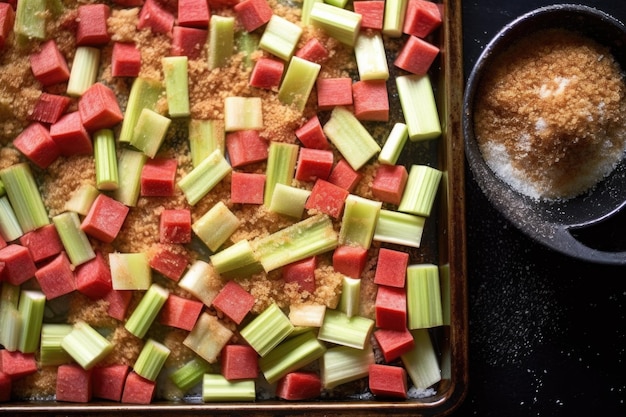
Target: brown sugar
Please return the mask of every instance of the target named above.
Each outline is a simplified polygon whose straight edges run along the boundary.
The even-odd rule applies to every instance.
[[[608,49],[581,35],[562,29],[553,29],[537,32],[517,42],[490,64],[479,88],[475,105],[474,127],[479,146],[487,163],[496,174],[518,191],[537,199],[567,199],[585,192],[607,175],[622,158],[626,146],[625,99],[626,90],[622,72]]]

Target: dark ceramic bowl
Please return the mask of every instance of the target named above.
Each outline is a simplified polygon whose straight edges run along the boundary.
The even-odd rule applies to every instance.
[[[622,161],[612,173],[589,192],[571,199],[557,202],[539,201],[517,192],[495,175],[485,162],[474,137],[473,115],[474,99],[483,73],[497,55],[519,38],[538,30],[550,28],[563,28],[573,30],[594,39],[601,44],[608,46],[622,68],[626,69],[626,28],[624,24],[602,11],[586,6],[570,4],[559,4],[536,9],[516,19],[504,27],[485,48],[471,72],[464,95],[463,127],[467,160],[476,181],[492,204],[519,229],[537,241],[559,252],[582,260],[605,264],[626,264],[626,246],[612,245],[607,240],[613,239],[604,232],[614,227],[602,227],[613,219],[626,215],[626,209],[620,213],[626,204],[626,161]]]

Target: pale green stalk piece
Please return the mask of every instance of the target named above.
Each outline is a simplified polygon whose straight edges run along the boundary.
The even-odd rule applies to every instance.
[[[254,253],[249,241],[245,239],[243,239],[210,256],[211,263],[217,272],[222,276],[230,278],[250,276],[255,273],[263,271],[263,268]]]
[[[315,327],[319,328],[323,323],[326,310],[326,306],[322,304],[292,304],[290,307],[288,316],[291,322],[294,326],[311,327]]]
[[[223,325],[217,317],[203,311],[192,330],[183,341],[183,344],[193,351],[209,363],[212,364],[217,362],[221,351],[226,344],[230,341],[234,334],[232,330]]]
[[[212,252],[216,252],[229,238],[235,231],[241,223],[239,219],[226,205],[223,201],[218,201],[213,207],[192,224],[192,229],[197,236],[203,241]]]
[[[164,77],[169,116],[173,118],[188,117],[190,113],[188,74],[188,56],[170,56],[162,58],[162,66]]]
[[[307,26],[311,24],[311,20],[310,18],[311,12],[312,6],[313,8],[314,3],[321,2],[323,2],[323,0],[303,0],[302,3],[301,10],[302,8],[301,15],[301,20],[302,24]]]
[[[254,52],[258,50],[260,40],[260,36],[255,33],[251,33],[243,30],[236,33],[235,40],[237,50],[244,55],[243,57],[243,61],[245,68],[252,68],[254,64],[254,61],[252,57]]]
[[[293,262],[330,251],[336,248],[338,243],[338,235],[329,216],[325,214],[316,214],[269,235],[255,240],[251,242],[254,250],[265,271],[269,272]]]
[[[6,194],[6,190],[2,181],[0,179],[0,196],[4,196]]]
[[[319,331],[318,336],[320,340],[357,349],[364,349],[369,340],[372,331],[374,326],[374,320],[357,315],[350,317],[344,312],[337,310],[327,310],[324,319],[324,321]]]
[[[240,331],[241,337],[262,357],[266,355],[288,336],[292,332],[294,328],[289,319],[277,304],[273,303],[243,328]]]
[[[211,306],[212,302],[222,288],[223,284],[222,280],[217,272],[212,265],[207,262],[198,259],[193,262],[179,281],[179,286],[193,295],[201,301],[207,306]]]
[[[382,33],[387,36],[393,38],[402,37],[404,22],[408,0],[385,0],[384,16]]]
[[[149,338],[145,343],[135,362],[133,369],[137,374],[150,381],[156,381],[157,378],[171,352],[169,348],[163,344],[151,338]]]
[[[63,338],[62,347],[74,360],[86,370],[90,369],[106,357],[113,350],[114,345],[86,322],[79,321],[74,324],[71,332]]]
[[[41,339],[39,360],[40,360],[42,366],[55,366],[71,362],[73,358],[62,348],[62,341],[73,329],[72,324],[50,323],[43,323],[41,330]]]
[[[225,177],[232,171],[232,168],[219,149],[215,149],[211,154],[201,161],[199,165],[194,168],[184,177],[178,181],[178,185],[185,195],[187,201],[190,205],[194,205],[199,201]]]
[[[293,54],[300,38],[302,34],[303,30],[300,26],[274,13],[267,23],[259,42],[259,48],[285,61],[289,61]]]
[[[254,380],[227,380],[223,375],[207,373],[203,376],[202,385],[202,400],[205,402],[222,402],[245,401],[254,401],[256,397],[256,386]]]
[[[299,149],[299,145],[288,143],[271,141],[269,147],[266,168],[266,178],[264,192],[264,206],[270,206],[276,184],[281,184],[290,185],[294,178],[296,165]]]
[[[421,389],[425,389],[434,385],[441,380],[441,370],[433,344],[427,329],[417,329],[411,331],[414,339],[414,345],[412,349],[400,356],[408,375],[416,388]]]
[[[142,152],[127,148],[122,148],[118,161],[118,173],[121,174],[118,188],[112,194],[113,198],[127,206],[132,207],[136,206],[140,192],[141,186],[141,172],[148,158],[148,156]]]
[[[17,2],[15,13],[15,17],[13,29],[17,40],[20,45],[26,43],[31,40],[46,40],[47,8],[47,0],[21,0]]]
[[[295,56],[290,59],[289,64],[279,88],[277,97],[282,104],[289,105],[301,112],[305,107],[318,76],[321,69],[321,65]]]
[[[349,194],[346,198],[344,206],[344,210],[339,235],[339,245],[359,246],[366,249],[370,248],[372,240],[382,206],[382,202],[372,200],[352,194]]]
[[[369,372],[369,366],[375,362],[374,353],[370,345],[363,349],[356,349],[346,346],[336,346],[327,350],[320,360],[320,371],[323,387],[326,389],[332,389],[342,384],[357,380],[367,376]]]
[[[112,129],[101,129],[93,133],[94,159],[96,174],[96,187],[100,190],[114,190],[118,188],[119,184],[118,165],[114,135]]]
[[[427,140],[438,138],[442,132],[438,112],[430,79],[428,75],[424,75],[411,74],[396,77],[396,83],[401,105],[408,131],[410,141]]]
[[[83,216],[87,215],[93,203],[100,193],[100,191],[93,185],[89,183],[84,183],[75,191],[65,203],[64,210],[69,211],[73,211]]]
[[[113,289],[118,290],[145,290],[149,289],[152,283],[152,273],[150,268],[148,255],[144,252],[129,253],[115,252],[109,253],[109,262]]]
[[[408,329],[414,329],[429,328],[443,325],[443,314],[441,296],[441,291],[439,277],[439,267],[433,264],[418,264],[407,267],[407,280],[406,284],[407,296],[407,307]]]
[[[170,380],[182,391],[186,393],[193,387],[201,382],[203,378],[203,375],[211,370],[211,365],[204,360],[198,357],[195,357],[186,363],[181,367],[169,375]]]
[[[345,8],[348,2],[348,0],[324,0],[325,3],[341,8]]]
[[[99,48],[88,46],[77,46],[75,52],[66,91],[69,96],[79,97],[90,87],[96,83],[100,64],[101,52]]]
[[[311,8],[310,15],[310,20],[311,24],[324,30],[328,35],[349,46],[354,46],[361,27],[362,16],[352,11],[321,2],[315,2]]]
[[[297,336],[289,338],[280,344],[265,356],[259,359],[259,368],[269,383],[274,383],[287,374],[302,368],[310,364],[321,357],[326,351],[326,347],[317,339],[312,331],[306,331]]]
[[[342,284],[342,291],[339,303],[337,309],[345,314],[349,318],[350,318],[359,314],[360,307],[361,279],[344,276]]]
[[[383,42],[382,33],[375,31],[367,32],[361,31],[358,35],[354,47],[354,51],[360,80],[387,80],[389,77],[389,72],[385,48]]]
[[[156,318],[169,296],[169,290],[157,284],[153,283],[145,293],[139,303],[126,322],[125,327],[129,332],[139,338],[143,338]]]
[[[269,208],[270,211],[282,214],[297,219],[301,219],[304,213],[306,201],[311,194],[311,190],[302,189],[285,184],[277,183],[274,187]]]
[[[0,199],[0,235],[5,242],[10,242],[15,240],[22,236],[23,234],[20,224],[12,207],[6,195],[3,195]]]
[[[407,182],[398,208],[399,211],[408,213],[424,217],[429,217],[438,191],[442,173],[440,170],[424,165],[412,165],[409,171]]]
[[[0,179],[4,184],[9,201],[12,208],[19,223],[23,233],[27,233],[38,228],[49,224],[50,220],[37,185],[31,170],[27,163],[19,163],[0,170]]]
[[[135,127],[142,110],[145,108],[156,110],[158,101],[163,94],[165,90],[161,81],[154,79],[150,79],[142,77],[137,77],[133,82],[129,95],[118,139],[120,143],[129,143],[133,135]]]
[[[394,165],[396,164],[408,138],[408,129],[405,123],[397,122],[399,123],[395,123],[386,140],[382,147],[382,149],[378,156],[378,160],[381,164]]]
[[[420,246],[426,218],[423,217],[391,210],[381,209],[373,238],[373,240],[380,242],[385,242],[419,248]]]
[[[80,220],[76,212],[68,211],[54,216],[52,220],[69,259],[73,266],[77,266],[82,264],[96,257],[96,255],[86,234],[80,227]]]
[[[20,286],[14,285],[4,280],[1,285],[0,302],[0,344],[9,351],[15,351],[18,349],[20,337],[22,330],[22,318],[18,308],[19,300],[21,291]]]
[[[329,120],[323,125],[323,130],[327,137],[331,141],[354,170],[358,170],[362,167],[382,149],[363,125],[350,110],[342,106],[336,106],[332,111]]]
[[[190,119],[188,129],[190,151],[193,167],[198,166],[202,160],[212,153],[215,149],[219,149],[223,154],[225,149],[225,137],[224,126],[222,122],[215,120],[208,120]]]
[[[242,130],[261,130],[263,127],[263,123],[262,100],[258,97],[250,97],[230,96],[225,98],[224,105],[224,128],[226,132]]]
[[[149,157],[154,158],[164,140],[171,123],[171,119],[145,107],[141,112],[136,124],[134,133],[129,144],[141,151]]]
[[[234,49],[234,34],[235,18],[231,16],[212,15],[210,19],[209,26],[208,65],[210,70],[225,66],[233,55]]]

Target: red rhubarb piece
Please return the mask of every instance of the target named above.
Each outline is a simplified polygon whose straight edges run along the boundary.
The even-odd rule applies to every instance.
[[[381,364],[371,364],[369,367],[369,386],[370,390],[375,396],[384,397],[398,398],[407,399],[407,376],[406,371],[403,367]]]
[[[113,364],[115,365],[103,366],[97,366],[92,369],[92,394],[94,398],[109,400],[118,402],[121,401],[125,381],[130,371],[130,367],[128,365],[120,364]]]
[[[333,261],[333,268],[338,272],[346,276],[353,278],[360,278],[360,277],[366,265],[368,252],[367,249],[357,246],[341,245],[334,250],[332,259]]]
[[[10,401],[11,397],[12,381],[9,375],[1,371],[0,372],[0,402],[6,402]]]
[[[48,128],[38,122],[34,122],[27,126],[13,141],[13,145],[21,152],[32,162],[40,168],[45,169],[60,156],[60,151],[57,145],[51,137]]]
[[[305,209],[312,210],[327,214],[332,217],[338,219],[343,212],[344,203],[349,193],[347,190],[323,179],[318,179],[314,184],[310,195],[305,204]]]
[[[111,66],[111,74],[115,77],[138,77],[141,67],[141,53],[134,43],[126,42],[115,42],[112,49]]]
[[[273,14],[273,11],[266,0],[242,0],[233,7],[239,20],[246,31],[251,32],[265,24],[269,21]]]
[[[337,78],[319,78],[316,82],[316,86],[318,105],[318,109],[322,111],[329,110],[336,106],[349,106],[353,104],[352,83],[352,79],[348,77],[341,77]]]
[[[120,202],[104,194],[99,194],[92,204],[87,214],[81,224],[81,229],[87,234],[103,242],[110,243],[116,238],[124,222],[129,211],[129,208]]]
[[[160,323],[164,325],[190,331],[192,330],[202,310],[204,305],[202,302],[181,297],[171,293],[160,311]]]
[[[256,62],[251,73],[249,84],[253,87],[266,89],[270,90],[279,86],[284,70],[284,62],[274,59],[265,57],[261,57]]]
[[[132,370],[128,375],[126,379],[122,396],[121,402],[128,404],[150,404],[155,397],[156,387],[156,382],[143,378]]]
[[[28,249],[32,258],[35,263],[39,262],[51,257],[59,254],[64,248],[55,226],[52,223],[26,233],[19,238],[20,244]]]
[[[407,328],[402,330],[378,329],[374,332],[374,336],[382,352],[386,362],[390,362],[398,358],[403,354],[409,351],[413,348],[415,342],[413,336]]]
[[[299,285],[300,291],[308,291],[311,295],[316,291],[315,271],[317,264],[317,258],[313,256],[283,266],[282,271],[282,278],[285,283],[290,283],[295,282]]]
[[[266,160],[268,155],[268,144],[266,140],[262,138],[257,130],[243,130],[226,133],[226,146],[231,166],[234,168],[249,164]]]
[[[13,380],[35,373],[38,369],[34,353],[23,353],[19,351],[15,351],[11,352],[3,348],[0,352],[0,370],[7,375]]]
[[[208,30],[204,29],[180,26],[174,26],[172,33],[172,41],[171,56],[186,56],[190,59],[196,59],[200,57],[207,40],[208,34]]]
[[[329,149],[329,143],[319,119],[318,115],[314,115],[295,131],[295,135],[306,148],[321,149]]]
[[[324,62],[328,57],[329,53],[325,46],[320,42],[318,38],[313,37],[306,42],[303,46],[296,51],[294,55],[300,58],[316,63],[320,64]]]
[[[98,82],[89,87],[83,94],[79,100],[78,106],[82,122],[85,128],[91,132],[101,129],[110,128],[114,126],[123,120],[123,114],[120,109],[117,99],[113,91],[108,87],[103,84]]]
[[[187,243],[191,241],[191,212],[187,209],[166,209],[161,212],[159,230],[159,241],[162,243]]]
[[[235,203],[250,204],[263,204],[264,198],[264,190],[266,175],[258,173],[250,173],[233,171],[231,175],[231,202]]]
[[[92,374],[90,370],[86,370],[76,364],[63,364],[58,367],[56,385],[56,401],[62,401],[80,403],[84,403],[89,402],[92,398]]]
[[[381,328],[401,331],[406,328],[407,322],[406,291],[402,288],[379,286],[375,302],[376,327]]]
[[[345,159],[341,159],[336,163],[331,172],[327,180],[331,183],[344,189],[350,192],[352,192],[360,180],[361,180],[362,176],[359,172],[355,171]]]
[[[216,9],[220,8],[231,7],[237,4],[240,0],[208,0],[208,3],[211,8],[215,8]]]
[[[50,126],[50,135],[59,148],[61,155],[65,156],[80,155],[89,155],[93,154],[93,144],[89,134],[83,125],[79,111],[74,111],[64,115],[55,123]]]
[[[258,375],[258,354],[251,346],[231,344],[224,346],[221,355],[221,374],[228,380],[255,379]]]
[[[19,285],[31,278],[35,276],[37,269],[30,253],[29,249],[21,245],[15,244],[10,244],[0,250],[0,262],[4,263],[2,274],[3,279],[14,285]]]
[[[5,46],[6,41],[14,26],[15,12],[11,5],[8,3],[0,3],[0,50]],[[1,397],[0,401],[2,401]]]
[[[378,256],[374,280],[375,284],[399,288],[404,288],[406,279],[406,275],[409,258],[409,254],[408,253],[386,248],[380,248]]]
[[[150,267],[173,281],[178,282],[182,276],[189,263],[189,262],[185,254],[175,251],[172,246],[163,244],[156,244],[150,249],[149,261]]]
[[[361,23],[361,29],[382,30],[383,26],[384,9],[385,5],[384,1],[380,0],[363,0],[359,1],[354,1],[353,6],[354,12],[359,14],[362,16]]]
[[[207,28],[209,24],[210,14],[210,9],[207,0],[178,0],[177,15],[177,23],[181,26],[200,28]]]
[[[394,65],[409,72],[420,75],[426,74],[439,53],[439,48],[424,40],[415,36],[409,36],[397,56],[394,62]]]
[[[293,401],[313,399],[320,396],[322,388],[321,378],[315,373],[311,372],[296,371],[287,374],[278,381],[276,389],[276,396],[281,399]]]
[[[81,46],[98,46],[106,44],[110,41],[111,37],[107,28],[107,20],[110,15],[110,8],[107,4],[98,3],[96,4],[88,4],[79,6],[77,12],[77,16],[76,45]]]
[[[442,21],[441,13],[436,3],[426,0],[409,0],[407,6],[403,28],[404,33],[422,38],[424,38],[441,25]]]
[[[212,305],[226,315],[234,322],[239,325],[254,305],[255,301],[254,296],[247,292],[241,285],[234,281],[228,281],[213,300]]]
[[[330,174],[333,167],[333,152],[330,150],[317,149],[301,147],[299,151],[296,167],[295,178],[300,181],[308,181],[312,182],[319,178],[326,180]]]
[[[120,321],[124,321],[132,298],[132,291],[126,290],[113,290],[109,291],[105,297],[105,301],[107,301],[109,305],[107,310],[107,314],[111,317],[116,319]]]
[[[372,185],[372,195],[382,201],[397,205],[399,205],[408,179],[408,173],[406,169],[403,165],[380,165],[377,169]]]
[[[46,86],[69,81],[70,71],[66,59],[61,53],[55,41],[51,39],[43,43],[39,51],[31,54],[29,58],[32,72],[35,77],[43,86]]]
[[[94,300],[104,298],[112,290],[112,281],[110,268],[101,252],[96,252],[96,257],[78,266],[75,271],[76,289],[83,294]]]
[[[354,103],[354,114],[357,119],[365,121],[383,121],[385,122],[389,120],[389,101],[386,84],[385,80],[361,80],[356,82],[352,86],[352,91]]]
[[[35,276],[47,300],[51,300],[70,293],[76,289],[76,285],[75,278],[72,266],[65,252],[61,252],[59,255],[36,271]]]
[[[175,20],[174,15],[167,10],[156,0],[145,0],[140,12],[137,27],[140,30],[145,29],[149,29],[154,33],[166,34],[171,33]]]
[[[174,195],[177,164],[176,159],[168,158],[156,158],[146,161],[142,169],[140,183],[141,195],[149,197],[169,197]]]
[[[71,103],[71,99],[69,97],[60,95],[43,92],[38,99],[32,113],[29,118],[34,121],[49,124],[55,123],[67,109]]]

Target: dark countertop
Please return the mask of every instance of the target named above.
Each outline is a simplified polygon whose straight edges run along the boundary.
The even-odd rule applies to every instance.
[[[469,307],[469,389],[466,400],[452,416],[575,416],[588,415],[609,416],[626,415],[626,268],[580,262],[550,250],[536,243],[519,231],[493,208],[478,188],[471,173],[467,170],[466,189]],[[536,7],[560,2],[533,0],[467,0],[463,2],[464,60],[466,78],[481,51],[500,28],[518,16]],[[622,21],[626,21],[626,0],[587,0],[580,2],[603,10]]]

